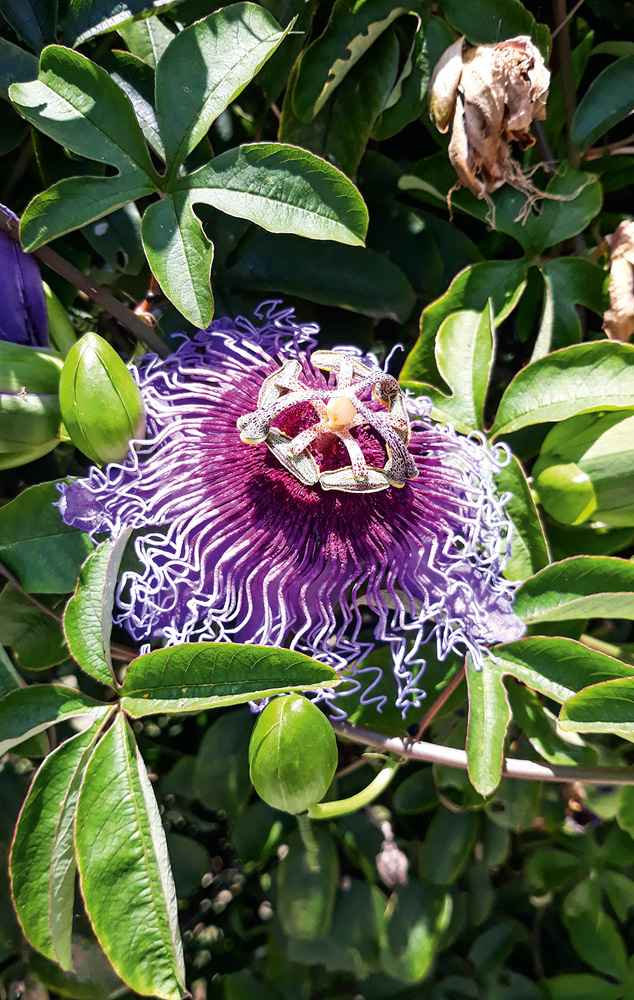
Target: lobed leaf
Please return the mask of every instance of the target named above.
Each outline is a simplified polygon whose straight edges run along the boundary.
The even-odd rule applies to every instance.
[[[175,191],[189,192],[192,203],[202,202],[229,214],[250,220],[270,232],[290,233],[321,240],[332,240],[353,245],[363,245],[368,223],[367,209],[358,190],[339,170],[305,150],[285,144],[257,143],[238,147],[221,154],[209,164],[178,181]]]
[[[168,186],[175,179],[179,166],[205,135],[213,122],[242,91],[281,42],[292,27],[293,21],[284,31],[267,10],[254,4],[243,2],[224,7],[181,31],[166,48],[158,62],[156,70],[156,109],[162,139],[166,153]]]
[[[509,464],[500,469],[496,476],[497,488],[500,493],[510,492],[511,496],[504,508],[505,515],[511,522],[513,529],[510,545],[511,553],[504,571],[506,578],[512,580],[523,580],[547,566],[550,561],[548,544],[537,508],[521,464],[514,455]],[[522,617],[515,604],[514,610]]]
[[[156,177],[145,142],[130,101],[105,70],[78,53],[62,46],[50,45],[42,53],[38,80],[13,84],[10,89],[10,97],[15,107],[30,123],[50,137],[79,155],[115,166],[123,173],[140,174],[153,185]]]
[[[269,697],[282,692],[314,690],[336,686],[341,680],[332,668],[298,652],[272,647],[226,643],[188,643],[158,650],[140,656],[129,665],[120,693],[122,707],[135,718],[160,712],[183,713],[247,702],[255,698]]]
[[[130,202],[153,193],[154,189],[143,177],[136,173],[117,177],[80,177],[63,179],[32,199],[22,217],[20,231],[22,245],[30,252],[58,237],[88,224],[122,207]]]
[[[144,215],[142,225],[142,236],[147,259],[164,293],[182,314],[197,328],[205,329],[213,319],[214,300],[210,285],[210,274],[214,250],[192,208],[192,197],[185,192],[178,192],[150,205]]]
[[[91,554],[83,565],[74,595],[67,605],[64,616],[64,630],[70,651],[81,668],[102,684],[113,687],[115,682],[110,651],[110,639],[112,628],[112,614],[117,576],[121,560],[132,529],[123,529],[114,544],[107,539]]]
[[[110,707],[96,701],[77,690],[57,684],[38,684],[13,690],[0,699],[0,756],[27,738],[42,732],[56,723],[80,716],[91,716],[96,719],[102,719],[110,711]]]
[[[514,611],[529,625],[540,622],[592,618],[596,617],[634,619],[634,564],[628,560],[608,557],[577,556],[555,563],[543,569],[520,586],[515,597]]]
[[[179,1000],[185,995],[183,953],[179,934],[176,894],[170,867],[165,836],[155,796],[129,726],[122,712],[96,747],[86,767],[78,801],[75,832],[77,859],[82,895],[97,938],[117,973],[136,993],[172,1000]]]
[[[66,970],[72,969],[71,938],[75,892],[74,820],[81,779],[96,739],[98,726],[92,726],[58,746],[44,761],[32,782],[17,823],[10,858],[13,902],[25,936],[32,946]]]
[[[634,408],[634,345],[601,341],[564,348],[536,361],[520,371],[504,392],[491,433],[496,437],[530,425],[559,420],[582,413]]]

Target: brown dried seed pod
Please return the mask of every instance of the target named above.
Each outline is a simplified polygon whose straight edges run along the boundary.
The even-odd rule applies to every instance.
[[[456,171],[460,185],[468,188],[482,199],[507,182],[530,193],[534,189],[511,156],[509,143],[514,140],[524,150],[536,141],[529,131],[531,123],[537,119],[544,119],[550,76],[539,51],[528,36],[518,36],[496,44],[468,47],[462,38],[447,50],[435,68],[430,86],[430,114],[441,133],[447,131],[451,122],[450,160]]]
[[[609,285],[610,307],[604,314],[603,328],[609,339],[628,343],[634,333],[634,221],[622,221],[614,233],[605,237],[610,253],[610,281]]]

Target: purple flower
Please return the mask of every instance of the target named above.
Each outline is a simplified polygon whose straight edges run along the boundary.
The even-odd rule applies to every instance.
[[[39,269],[35,258],[23,251],[18,243],[0,229],[0,277],[3,289],[3,304],[0,313],[0,340],[33,347],[49,347],[49,329],[46,305]],[[17,222],[19,218],[9,209],[0,204],[0,211]]]
[[[172,643],[196,640],[251,642],[294,647],[346,671],[359,689],[366,660],[377,640],[391,645],[398,688],[397,704],[404,710],[425,696],[417,686],[424,667],[421,646],[434,638],[441,658],[455,648],[470,651],[479,665],[485,644],[519,638],[525,628],[512,610],[512,586],[501,577],[510,531],[492,476],[507,457],[503,449],[491,450],[479,436],[463,437],[428,420],[429,401],[406,398],[395,380],[357,350],[314,351],[316,327],[295,326],[289,310],[274,312],[278,303],[265,303],[264,325],[257,330],[244,319],[216,321],[164,361],[148,354],[133,370],[146,404],[148,432],[122,464],[91,470],[87,478],[61,487],[60,511],[65,522],[92,533],[109,531],[114,538],[127,525],[139,531],[134,545],[141,569],[124,573],[118,591],[118,620],[139,641],[157,635]]]

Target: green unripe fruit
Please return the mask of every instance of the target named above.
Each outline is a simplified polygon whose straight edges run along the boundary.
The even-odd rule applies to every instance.
[[[571,525],[581,524],[590,518],[613,526],[634,526],[634,413],[630,411],[617,411],[603,414],[585,414],[562,421],[545,437],[540,455],[533,469],[533,484],[539,500],[546,511],[557,521]]]
[[[327,935],[331,923],[339,875],[339,866],[336,849],[331,836],[324,824],[316,823],[310,828],[316,849],[311,854],[307,851],[298,830],[291,834],[287,839],[288,853],[280,862],[278,868],[278,879],[277,910],[282,927],[286,934],[292,937],[305,940],[321,940]]]
[[[60,403],[63,420],[71,440],[86,456],[99,464],[121,461],[127,455],[130,441],[145,436],[145,411],[140,391],[127,367],[111,346],[98,335],[90,333],[83,336],[70,350],[65,360],[60,382]]]
[[[301,695],[291,694],[274,699],[267,705],[258,718],[252,734],[249,749],[250,776],[257,792],[265,802],[277,809],[295,814],[302,813],[323,797],[331,783],[337,764],[337,747],[333,728],[319,709]]]

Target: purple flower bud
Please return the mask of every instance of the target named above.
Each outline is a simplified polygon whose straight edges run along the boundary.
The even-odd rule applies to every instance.
[[[0,278],[3,290],[3,305],[0,311],[0,340],[33,347],[49,347],[49,328],[46,305],[38,264],[33,256],[24,252],[16,241],[0,229]],[[17,222],[19,218],[9,209],[0,204],[0,211]]]
[[[429,400],[406,398],[395,380],[356,350],[314,351],[316,328],[298,326],[274,303],[265,303],[264,325],[258,330],[244,319],[216,321],[164,361],[150,354],[133,367],[147,413],[147,439],[137,443],[123,463],[91,470],[88,478],[61,487],[60,511],[65,522],[92,533],[109,531],[114,538],[127,525],[138,531],[135,548],[141,569],[124,573],[118,591],[118,621],[139,641],[157,635],[172,643],[196,640],[248,642],[290,646],[347,671],[348,689],[360,686],[377,641],[391,646],[400,709],[419,704],[424,695],[417,685],[424,669],[422,645],[433,639],[442,658],[455,648],[470,652],[478,666],[486,644],[520,638],[525,628],[512,610],[512,586],[501,577],[511,532],[492,478],[507,456],[504,449],[491,450],[480,436],[465,437],[428,420]],[[362,697],[384,703],[366,691]]]

